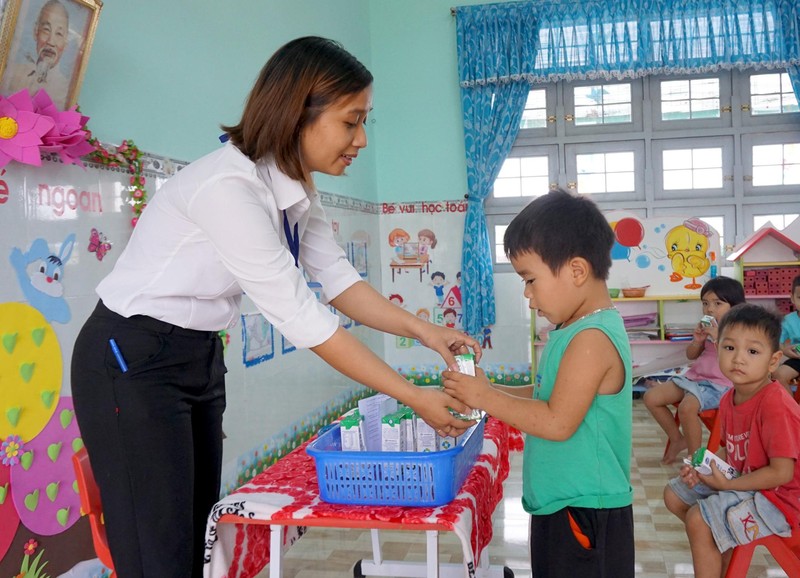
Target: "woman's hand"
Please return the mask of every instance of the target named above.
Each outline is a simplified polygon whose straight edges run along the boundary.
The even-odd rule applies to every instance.
[[[473,352],[475,356],[475,363],[478,363],[482,355],[481,347],[477,341],[465,334],[454,329],[441,326],[426,322],[421,322],[415,338],[425,346],[439,353],[448,368],[455,364],[455,355]]]
[[[468,412],[469,408],[437,388],[427,387],[419,389],[419,395],[412,407],[418,416],[435,429],[440,436],[459,436],[475,423],[474,421],[467,421],[456,418],[451,414],[449,407],[460,413]]]

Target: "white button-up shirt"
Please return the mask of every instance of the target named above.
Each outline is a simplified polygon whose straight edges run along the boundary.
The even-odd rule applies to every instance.
[[[126,317],[142,314],[189,329],[218,330],[232,327],[238,319],[242,292],[246,293],[269,322],[298,348],[314,347],[326,341],[338,328],[339,318],[318,301],[295,264],[284,233],[282,211],[286,211],[290,224],[299,223],[300,262],[311,279],[320,283],[326,303],[361,279],[333,238],[317,193],[282,173],[272,161],[254,163],[230,143],[191,164],[167,181],[148,203],[114,269],[96,288],[106,307]]]

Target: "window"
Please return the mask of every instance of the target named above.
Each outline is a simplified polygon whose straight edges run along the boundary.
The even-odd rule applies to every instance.
[[[701,79],[665,81],[661,82],[661,121],[714,118],[720,118],[720,95],[719,78],[702,78]]]
[[[504,237],[508,225],[496,225],[493,227],[494,237],[494,257],[495,263],[502,264],[510,264],[510,261],[506,255],[504,249]]]
[[[750,113],[754,116],[793,113],[799,112],[798,102],[793,90],[788,73],[755,74],[750,77]]]
[[[577,187],[580,192],[592,194],[615,192],[626,192],[635,190],[634,178],[635,172],[635,157],[633,151],[623,151],[625,152],[580,154],[576,155],[577,177]]]
[[[630,123],[632,119],[631,89],[629,84],[576,86],[573,90],[574,100],[574,121],[576,126],[621,123]]]
[[[585,82],[564,84],[564,109],[567,113],[564,117],[566,134],[598,134],[601,130],[604,134],[641,130],[641,119],[642,79],[626,82]]]
[[[756,230],[760,228],[767,223],[771,223],[776,228],[782,230],[800,216],[796,213],[789,214],[757,215],[753,215],[753,229]]]
[[[521,129],[540,128],[547,128],[547,102],[545,89],[534,89],[529,92],[522,116],[520,127]]]
[[[733,192],[733,178],[734,140],[730,137],[718,137],[710,136],[701,138],[675,138],[654,140],[652,144],[656,199],[687,199],[698,198],[698,194],[704,197],[732,196]]]
[[[498,272],[511,270],[501,247],[506,224],[533,198],[556,185],[591,195],[603,211],[621,210],[648,218],[663,216],[699,217],[717,229],[728,252],[767,219],[781,228],[800,216],[800,111],[786,71],[729,71],[713,73],[654,76],[616,81],[601,79],[537,85],[527,101],[531,128],[522,128],[496,183],[494,194],[485,204]],[[666,50],[670,41],[668,34],[661,38]]]
[[[758,187],[777,185],[795,185],[800,184],[800,143],[782,143],[784,144],[758,145],[752,147],[752,187]]]
[[[722,148],[716,148],[676,149],[662,151],[663,190],[707,189],[721,188],[723,184],[722,163]]]
[[[494,198],[529,196],[538,196],[547,192],[549,188],[550,179],[549,172],[549,159],[547,155],[529,157],[507,158],[504,162],[494,186]]]

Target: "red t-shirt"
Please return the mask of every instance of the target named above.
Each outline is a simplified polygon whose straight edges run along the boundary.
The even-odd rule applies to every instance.
[[[727,462],[741,473],[745,474],[767,466],[771,458],[789,458],[795,460],[794,478],[785,485],[763,492],[787,517],[791,524],[797,524],[800,519],[800,407],[781,384],[775,381],[766,386],[752,398],[739,405],[734,405],[734,390],[725,393],[720,402],[721,438],[726,450]]]

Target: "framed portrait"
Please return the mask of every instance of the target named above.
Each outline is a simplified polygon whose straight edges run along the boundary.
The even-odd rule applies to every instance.
[[[88,61],[103,0],[5,0],[0,38],[0,93],[7,96],[25,88],[33,95],[41,89],[45,90],[59,109],[64,110],[76,104]]]

